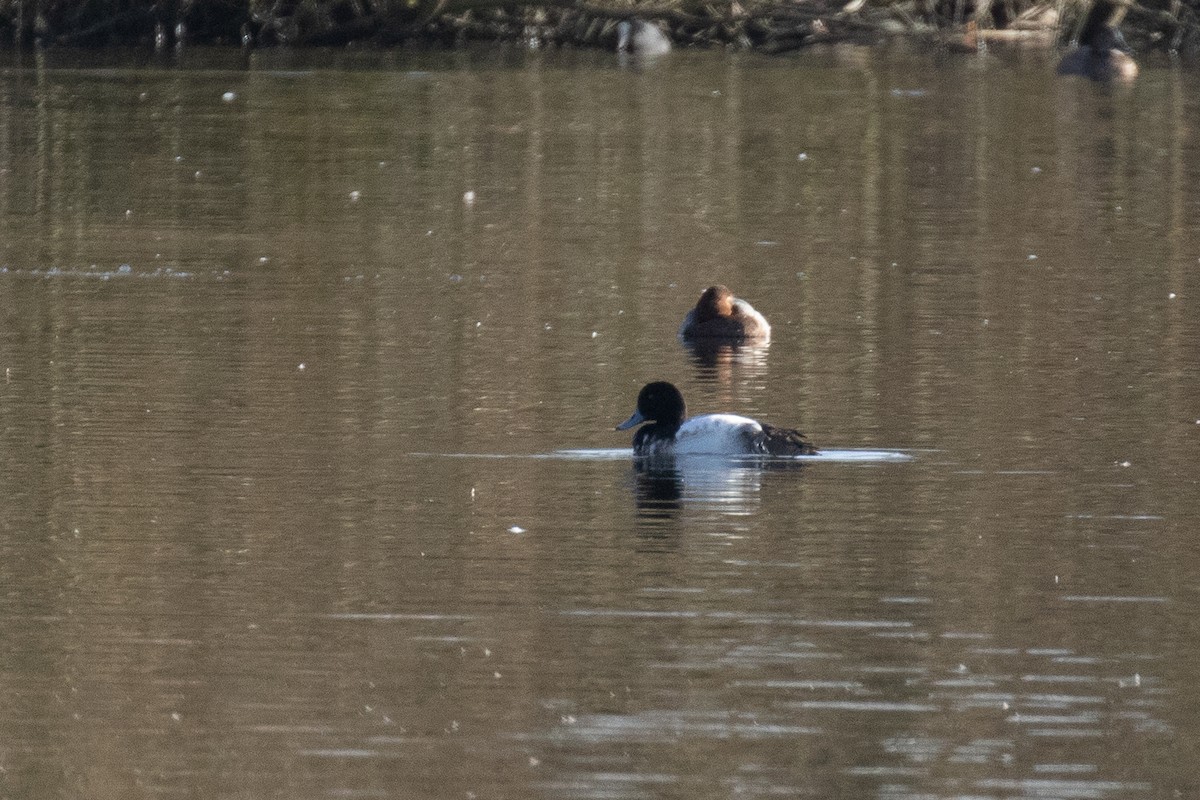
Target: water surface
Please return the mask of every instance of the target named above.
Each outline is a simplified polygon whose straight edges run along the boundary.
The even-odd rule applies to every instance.
[[[1196,530],[1200,231],[1197,77],[1154,62],[1129,90],[1052,79],[1052,55],[998,52],[975,58],[889,50],[833,49],[777,59],[694,51],[626,69],[605,53],[186,53],[178,63],[119,53],[30,55],[0,72],[0,748],[3,797],[1089,798],[1186,797],[1200,792]],[[902,458],[825,458],[794,465],[680,464],[672,471],[636,471],[614,426],[630,414],[639,386],[656,378],[677,382],[694,412],[734,411],[797,427],[832,452],[888,451]],[[720,280],[748,299],[775,325],[769,348],[694,354],[675,341],[675,327],[704,286]]]

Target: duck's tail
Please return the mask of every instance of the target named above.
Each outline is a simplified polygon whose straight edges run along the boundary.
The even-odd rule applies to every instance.
[[[818,450],[801,432],[791,429],[780,428],[763,422],[762,427],[762,437],[759,443],[766,454],[780,456],[811,455],[818,454]]]

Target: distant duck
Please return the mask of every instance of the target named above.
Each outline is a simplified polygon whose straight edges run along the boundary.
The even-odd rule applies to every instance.
[[[667,35],[658,27],[641,19],[632,18],[623,20],[617,25],[617,52],[622,53],[627,53],[646,56],[656,56],[669,52],[672,48],[671,42]]]
[[[766,319],[747,302],[737,297],[724,285],[713,285],[704,291],[693,309],[688,312],[679,330],[679,336],[688,341],[710,341],[767,343],[770,339],[771,328]]]
[[[681,392],[670,382],[656,381],[644,386],[637,397],[637,409],[629,419],[617,426],[615,430],[625,430],[645,423],[633,437],[634,456],[643,457],[693,455],[740,456],[749,455],[792,456],[817,454],[817,449],[797,430],[780,428],[745,417],[731,414],[709,414],[686,419],[686,406]]]
[[[1079,46],[1064,56],[1057,68],[1058,74],[1082,76],[1100,82],[1119,80],[1131,80],[1137,76],[1138,68],[1118,27],[1126,11],[1126,5],[1112,0],[1096,0],[1086,18],[1079,36]]]

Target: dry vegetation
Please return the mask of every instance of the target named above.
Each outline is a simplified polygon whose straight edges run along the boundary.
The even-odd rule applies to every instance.
[[[221,43],[245,46],[366,44],[388,46],[410,43],[449,46],[472,40],[509,41],[531,46],[612,46],[616,21],[629,16],[652,20],[668,31],[676,45],[715,45],[778,52],[827,41],[872,41],[892,35],[916,35],[969,48],[984,40],[1013,39],[1044,42],[1068,37],[1087,0],[993,0],[986,4],[973,0],[646,0],[549,0],[528,4],[487,0],[0,0],[0,30],[11,42],[93,46],[138,43],[166,47],[184,43]],[[1150,0],[1132,6],[1123,23],[1127,34],[1136,49],[1159,48],[1194,52],[1200,48],[1200,0]]]

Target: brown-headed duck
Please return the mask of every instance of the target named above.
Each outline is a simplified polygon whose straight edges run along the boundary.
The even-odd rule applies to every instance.
[[[771,328],[766,319],[747,302],[737,297],[724,285],[713,285],[704,291],[693,309],[688,312],[679,330],[679,336],[686,340],[714,340],[730,342],[749,342],[766,343],[770,340]]]

